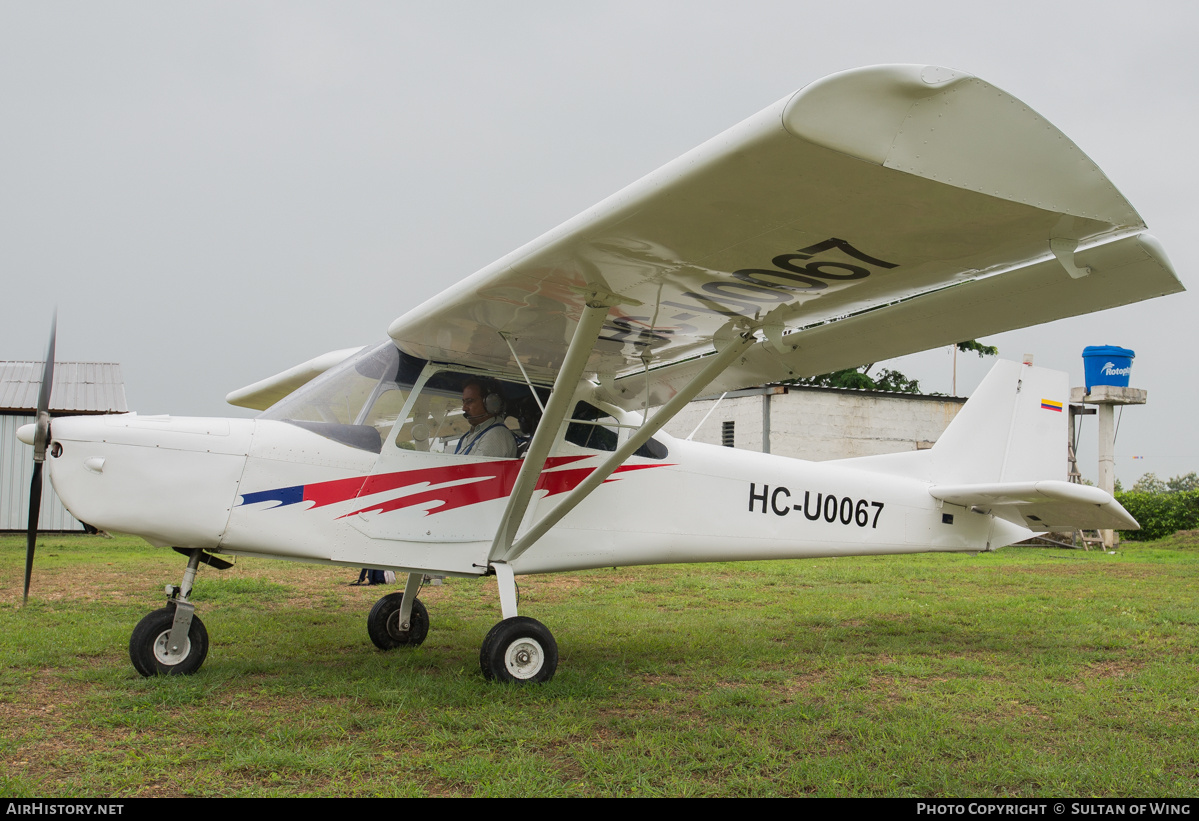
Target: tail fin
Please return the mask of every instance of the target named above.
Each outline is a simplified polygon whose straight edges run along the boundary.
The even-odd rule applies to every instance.
[[[1077,528],[1137,529],[1139,525],[1108,493],[1096,488],[1067,483],[1066,477],[1068,418],[1068,385],[1065,373],[1002,361],[998,362],[932,449],[931,475],[934,483],[929,493],[937,499],[975,509],[984,509],[1005,520],[1037,532],[1068,531]]]
[[[997,362],[931,450],[930,479],[938,484],[1005,483],[1067,479],[1068,377],[1065,373],[1002,360]]]
[[[929,495],[945,502],[988,513],[1026,530],[993,530],[988,539],[988,549],[1026,537],[1028,531],[1041,532],[1082,528],[1137,529],[1137,523],[1106,491],[1067,482],[1068,382],[1065,373],[999,360],[931,450],[852,459],[855,467],[903,474],[930,482]]]

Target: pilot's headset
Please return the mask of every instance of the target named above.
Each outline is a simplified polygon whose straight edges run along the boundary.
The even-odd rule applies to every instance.
[[[484,394],[483,399],[484,409],[488,415],[504,418],[505,402],[504,398],[497,384],[488,380],[481,383],[481,388]]]

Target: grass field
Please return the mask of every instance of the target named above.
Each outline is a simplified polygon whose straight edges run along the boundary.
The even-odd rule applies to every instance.
[[[133,539],[74,536],[43,539],[29,606],[19,607],[24,539],[0,538],[0,794],[7,796],[453,795],[1194,796],[1199,794],[1199,545],[1169,541],[1125,546],[1118,555],[1017,547],[979,556],[945,555],[629,568],[520,579],[522,613],[546,622],[558,640],[562,659],[554,681],[532,689],[488,685],[479,673],[478,644],[500,615],[494,580],[455,580],[421,591],[433,624],[427,642],[416,650],[379,653],[366,636],[365,617],[381,589],[349,587],[353,570],[247,559],[224,573],[201,568],[194,599],[211,637],[210,655],[199,675],[145,680],[135,674],[126,655],[130,630],[181,576],[184,558]]]

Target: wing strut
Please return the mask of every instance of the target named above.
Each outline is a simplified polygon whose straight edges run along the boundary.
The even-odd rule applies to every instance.
[[[570,408],[570,402],[589,358],[593,351],[609,309],[621,301],[617,295],[598,289],[587,294],[586,305],[575,330],[541,420],[530,443],[498,527],[488,557],[489,564],[510,550],[517,529],[522,521],[556,435]]]
[[[700,392],[710,381],[723,371],[755,341],[752,331],[744,331],[726,342],[721,350],[709,359],[697,375],[673,397],[667,402],[619,448],[610,456],[557,506],[535,524],[500,556],[500,561],[509,562],[517,558],[601,484],[626,460]],[[498,537],[492,551],[499,545]]]

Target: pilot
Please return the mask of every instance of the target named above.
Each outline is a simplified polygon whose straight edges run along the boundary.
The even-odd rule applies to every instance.
[[[505,458],[517,458],[517,446],[514,436],[504,423],[504,400],[497,387],[480,380],[470,380],[463,385],[463,414],[471,428],[458,442],[454,454]]]

